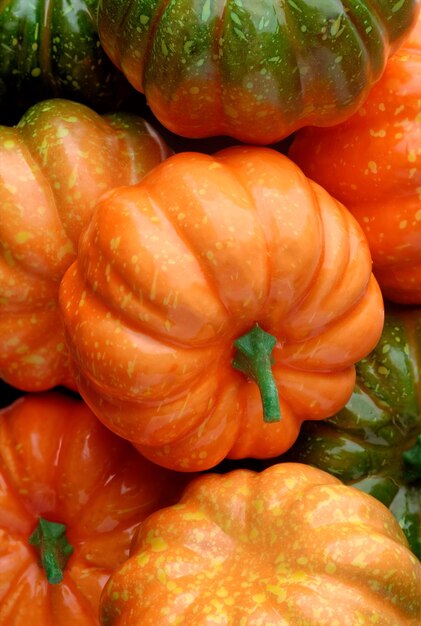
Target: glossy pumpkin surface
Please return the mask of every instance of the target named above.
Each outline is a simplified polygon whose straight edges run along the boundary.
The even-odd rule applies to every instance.
[[[417,444],[421,431],[421,387],[419,377],[421,369],[421,310],[393,310],[386,315],[384,331],[376,349],[367,357],[357,364],[357,383],[354,393],[345,408],[334,417],[322,423],[306,423],[295,445],[288,455],[290,459],[314,465],[333,474],[343,481],[367,492],[381,500],[394,513],[405,533],[414,552],[421,560],[421,441]]]
[[[406,43],[389,61],[384,76],[374,87],[363,107],[349,121],[329,129],[305,128],[297,134],[289,153],[292,159],[300,165],[308,176],[317,181],[350,209],[366,233],[373,258],[375,274],[386,297],[396,302],[421,304],[421,20]]]
[[[354,363],[367,354],[378,341],[383,323],[383,302],[376,282],[371,273],[371,261],[365,238],[349,212],[303,174],[287,157],[267,148],[234,147],[212,157],[196,153],[174,155],[148,174],[139,185],[115,190],[98,203],[90,223],[81,237],[77,261],[66,273],[60,287],[60,303],[78,389],[99,418],[114,431],[133,442],[145,456],[165,466],[190,471],[212,467],[227,455],[231,458],[275,456],[291,446],[304,419],[322,419],[342,408],[352,393],[355,380]],[[274,392],[280,396],[281,421],[264,423],[259,387],[231,364],[237,353],[233,343],[258,326],[271,336],[273,352],[266,359],[272,364]]]
[[[101,600],[101,623],[105,626],[165,626],[176,623],[188,626],[228,625],[303,626],[348,626],[376,624],[380,626],[417,626],[421,610],[421,565],[408,549],[401,529],[389,511],[373,498],[355,489],[345,486],[328,474],[304,465],[290,463],[274,466],[259,474],[240,469],[223,476],[205,475],[189,485],[179,504],[151,515],[139,528],[130,559],[114,573],[105,588]]]
[[[159,507],[175,502],[185,478],[153,465],[144,459],[128,444],[103,427],[83,402],[55,394],[42,394],[23,398],[0,412],[0,626],[22,626],[32,624],[42,626],[91,626],[99,624],[98,611],[100,593],[111,572],[127,558],[135,527],[148,515]],[[73,549],[64,567],[61,582],[49,583],[36,548],[28,542],[41,517],[51,522],[65,524],[67,540]]]
[[[114,114],[102,117],[83,105],[63,100],[55,99],[40,103],[29,109],[16,127],[0,127],[0,201],[2,209],[0,227],[0,377],[16,387],[30,391],[45,390],[58,384],[73,385],[69,370],[63,332],[57,309],[58,285],[65,271],[75,258],[79,234],[90,216],[95,203],[101,194],[118,185],[137,183],[145,173],[170,153],[154,130],[140,118],[125,114]]]
[[[96,25],[98,0],[10,0],[2,3],[0,9],[0,111],[24,110],[42,99],[54,97],[71,98],[102,109],[117,105],[128,91],[128,85],[121,73],[116,70],[99,44]]]
[[[155,116],[173,132],[190,137],[230,135],[244,142],[266,144],[280,140],[302,126],[312,124],[323,126],[341,122],[353,113],[363,101],[374,82],[381,76],[387,60],[414,22],[419,5],[418,0],[385,0],[381,2],[353,0],[315,2],[302,0],[281,3],[270,0],[224,0],[219,2],[182,0],[99,0],[99,31],[102,44],[113,61],[125,74],[134,87],[144,93]]]

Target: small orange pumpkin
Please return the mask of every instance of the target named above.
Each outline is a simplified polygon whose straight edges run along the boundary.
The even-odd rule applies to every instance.
[[[185,626],[216,626],[222,624],[232,626],[349,626],[377,624],[381,626],[419,626],[421,613],[421,564],[410,551],[400,527],[387,508],[373,498],[351,487],[347,487],[325,472],[301,464],[285,463],[270,468],[259,474],[245,470],[237,470],[224,476],[206,475],[198,478],[188,486],[179,504],[154,513],[140,526],[130,559],[113,573],[101,596],[101,623],[105,626],[169,626],[176,623]]]
[[[0,626],[99,626],[98,609],[101,590],[114,569],[128,558],[130,544],[135,528],[145,517],[158,508],[176,501],[186,478],[153,465],[144,459],[126,442],[118,438],[102,426],[84,403],[56,393],[24,397],[0,412]]]
[[[59,384],[74,386],[68,367],[68,358],[57,308],[58,285],[65,271],[75,258],[79,234],[89,218],[96,201],[102,193],[118,185],[136,183],[153,167],[170,154],[164,143],[151,126],[140,118],[126,114],[98,115],[91,109],[70,101],[56,99],[40,103],[29,109],[15,128],[0,127],[0,201],[2,209],[0,224],[0,377],[16,387],[30,391],[44,390]]]
[[[214,157],[193,153],[175,155],[151,171],[139,185],[112,191],[99,203],[81,239],[77,262],[65,273],[60,290],[60,301],[78,389],[97,416],[112,430],[131,441],[148,458],[173,469],[192,471],[212,467],[227,455],[232,458],[277,456],[293,444],[303,419],[324,419],[344,406],[351,394],[355,383],[354,363],[366,355],[379,339],[383,322],[383,303],[377,284],[371,273],[371,259],[366,241],[355,219],[320,187],[307,179],[289,159],[271,149],[239,147],[225,150]],[[259,388],[263,398],[265,419],[277,423],[264,423]]]

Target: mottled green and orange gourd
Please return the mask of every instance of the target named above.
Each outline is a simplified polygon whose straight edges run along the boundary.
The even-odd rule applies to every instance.
[[[0,412],[0,626],[99,626],[98,608],[101,591],[113,570],[128,558],[130,545],[136,526],[155,510],[176,502],[188,477],[155,466],[144,459],[128,444],[103,427],[83,402],[55,393],[27,396]]]
[[[384,315],[381,294],[371,271],[371,258],[363,232],[348,211],[302,173],[287,157],[267,148],[237,147],[209,156],[198,153],[175,154],[153,170],[138,185],[113,190],[97,204],[92,219],[81,237],[77,260],[65,274],[60,287],[60,303],[77,387],[96,415],[117,434],[131,441],[148,458],[165,466],[186,471],[203,470],[214,466],[224,458],[274,457],[288,449],[296,439],[302,420],[324,419],[344,407],[356,383],[354,364],[369,352],[380,337]]]
[[[260,474],[245,470],[237,470],[225,475],[204,475],[190,483],[178,504],[153,514],[140,526],[128,560],[113,573],[101,596],[101,622],[103,626],[169,626],[176,623],[185,626],[341,626],[418,626],[421,613],[421,564],[410,551],[399,525],[387,508],[370,496],[341,483],[329,474],[302,464],[285,463],[271,467]]]
[[[214,135],[228,135],[247,143],[270,144],[307,125],[328,126],[339,123],[354,113],[366,98],[370,89],[383,73],[387,59],[398,47],[415,22],[420,0],[325,0],[321,3],[310,0],[293,0],[282,2],[278,0],[171,0],[100,0],[98,28],[101,42],[109,56],[124,73],[133,86],[144,93],[154,114],[171,131],[189,137],[206,137]]]
[[[391,58],[381,79],[374,87],[363,107],[350,119],[342,124],[328,129],[307,128],[297,133],[289,153],[291,158],[299,164],[307,175],[318,182],[348,207],[359,222],[368,239],[373,259],[374,272],[386,297],[392,301],[410,304],[421,304],[421,18],[404,46]]]
[[[75,258],[79,234],[88,220],[99,196],[115,186],[139,182],[144,174],[169,155],[169,150],[152,127],[136,116],[120,113],[100,116],[86,106],[69,101],[55,99],[40,103],[29,109],[16,127],[0,127],[0,201],[2,210],[0,224],[0,377],[17,388],[32,391],[45,390],[59,384],[74,386],[68,367],[68,358],[57,306],[58,285],[65,271]]]

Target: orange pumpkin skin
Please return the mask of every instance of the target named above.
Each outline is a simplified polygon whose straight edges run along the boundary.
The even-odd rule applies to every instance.
[[[100,593],[111,572],[127,558],[135,526],[157,508],[175,502],[185,475],[177,476],[146,461],[128,444],[103,427],[83,402],[55,394],[44,394],[37,396],[26,396],[0,412],[0,626],[24,626],[32,624],[42,626],[90,626],[99,624],[98,611]],[[48,583],[44,570],[39,566],[37,552],[28,542],[40,515],[49,520],[67,524],[67,538],[74,549],[65,568],[62,582],[53,585]]]
[[[354,364],[377,343],[383,323],[383,304],[378,287],[371,273],[371,259],[363,233],[351,215],[322,189],[307,179],[287,157],[267,148],[236,147],[221,152],[214,157],[193,153],[177,154],[153,170],[139,185],[112,191],[97,206],[91,221],[81,238],[77,262],[66,272],[60,288],[60,302],[78,389],[97,416],[115,432],[131,441],[148,459],[176,470],[191,471],[213,467],[223,458],[270,457],[287,450],[296,438],[303,419],[323,419],[345,404],[353,390],[355,379]],[[277,423],[264,424],[258,387],[230,365],[234,354],[233,341],[254,327],[256,322],[276,338],[273,371],[280,398],[282,420]]]
[[[297,133],[289,154],[303,169],[306,174],[318,182],[349,208],[364,230],[369,242],[374,264],[374,272],[386,297],[392,301],[421,305],[421,19],[405,45],[389,61],[384,75],[374,87],[363,107],[348,121],[329,129],[307,128]]]
[[[15,128],[0,127],[0,201],[2,209],[0,226],[0,377],[15,387],[30,391],[44,390],[59,384],[74,386],[68,366],[68,357],[57,306],[58,285],[65,271],[74,260],[79,234],[89,218],[95,203],[102,193],[118,185],[136,183],[153,167],[170,153],[155,131],[140,118],[125,114],[115,114],[101,117],[85,106],[60,99],[43,102],[31,108]]]
[[[237,470],[226,475],[206,475],[196,479],[188,486],[179,504],[154,513],[139,528],[129,559],[110,578],[101,597],[101,622],[103,626],[166,626],[174,623],[186,626],[258,626],[348,626],[376,624],[380,626],[418,626],[421,609],[421,564],[408,548],[402,531],[390,512],[372,497],[344,485],[328,474],[305,465],[286,463],[271,468],[259,474],[245,470]]]

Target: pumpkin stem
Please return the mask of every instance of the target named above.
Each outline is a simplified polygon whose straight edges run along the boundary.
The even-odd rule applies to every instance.
[[[406,466],[405,476],[408,482],[412,482],[416,480],[421,479],[421,435],[419,435],[415,444],[412,448],[402,453],[402,456]]]
[[[277,422],[281,420],[280,406],[278,392],[271,367],[274,361],[271,353],[277,342],[276,338],[263,330],[256,324],[252,330],[235,340],[234,345],[237,350],[231,365],[244,374],[258,385],[262,400],[264,421],[268,423]]]
[[[68,543],[66,535],[66,526],[63,524],[51,522],[40,517],[37,525],[28,542],[35,547],[40,558],[40,564],[45,571],[49,583],[56,584],[61,582],[64,574],[64,570],[67,562],[74,550],[72,546]]]

